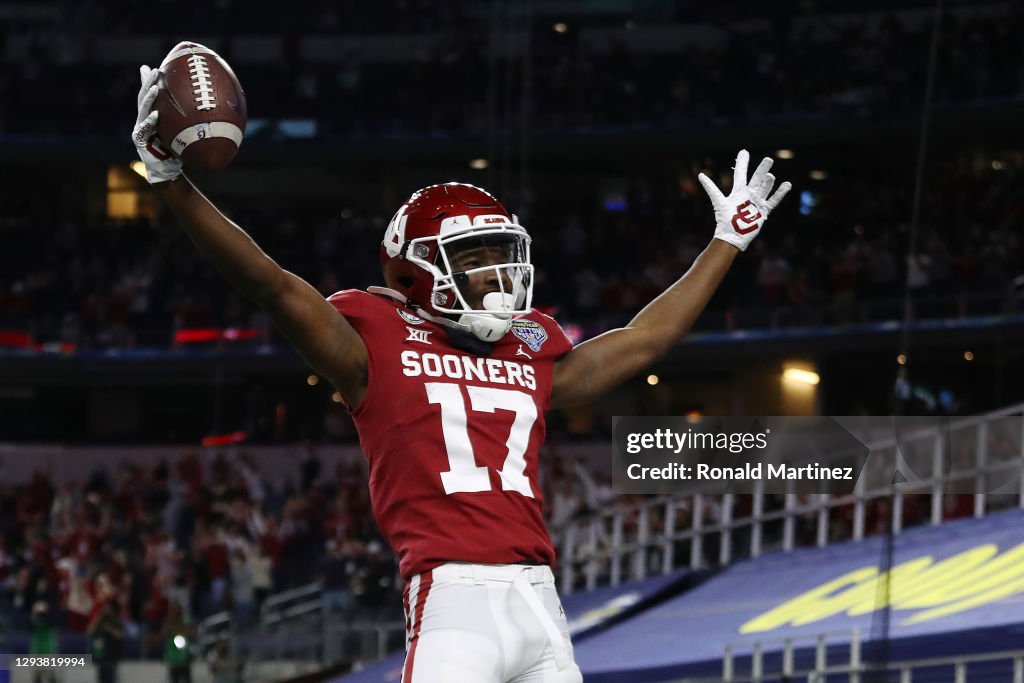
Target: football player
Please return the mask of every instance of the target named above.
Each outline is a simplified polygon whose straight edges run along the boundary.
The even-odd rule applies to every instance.
[[[573,347],[555,320],[531,308],[534,277],[528,231],[491,194],[470,185],[449,182],[418,190],[400,207],[387,228],[380,251],[385,286],[339,292],[326,299],[298,276],[284,270],[182,176],[180,161],[155,149],[155,72],[143,67],[138,116],[133,138],[156,194],[175,212],[197,247],[237,290],[260,305],[310,366],[336,386],[353,416],[368,463],[372,506],[380,529],[397,554],[404,579],[407,644],[404,682],[581,681],[551,569],[556,557],[543,518],[537,454],[545,435],[545,411],[593,400],[647,367],[680,340],[702,311],[739,252],[745,249],[791,186],[787,181],[772,195],[771,159],[765,158],[747,181],[748,152],[737,155],[733,186],[727,197],[703,174],[698,177],[713,202],[716,220],[714,239],[681,278],[647,306],[630,323]]]

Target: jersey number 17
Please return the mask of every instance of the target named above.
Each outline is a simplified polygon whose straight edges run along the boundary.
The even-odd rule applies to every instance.
[[[450,469],[440,474],[445,494],[492,491],[488,468],[477,464],[468,433],[466,403],[459,385],[451,383],[430,382],[425,384],[429,403],[440,405],[442,429]],[[537,407],[531,395],[519,391],[486,387],[466,386],[471,408],[475,412],[493,413],[498,409],[514,412],[515,416],[506,444],[507,454],[498,475],[504,491],[515,491],[527,497],[534,497],[529,480],[525,474],[525,455],[533,425],[537,418]]]

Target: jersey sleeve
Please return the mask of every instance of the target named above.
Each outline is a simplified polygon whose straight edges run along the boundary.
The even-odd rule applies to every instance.
[[[359,289],[349,289],[337,292],[328,297],[327,301],[359,330],[357,322],[364,320],[370,315],[373,295]]]
[[[543,313],[535,312],[536,320],[544,327],[548,334],[549,342],[552,346],[551,354],[555,360],[559,359],[569,352],[573,348],[573,344],[559,324],[554,318]]]
[[[360,405],[354,407],[345,402],[346,409],[353,415],[359,414],[376,395],[377,358],[374,351],[375,347],[374,340],[380,337],[380,313],[379,302],[375,296],[365,291],[356,289],[350,289],[337,292],[328,297],[327,301],[346,318],[363,340],[367,350],[367,365],[368,379],[367,390]]]

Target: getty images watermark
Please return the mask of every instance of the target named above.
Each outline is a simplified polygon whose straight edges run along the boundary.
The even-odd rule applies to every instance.
[[[998,440],[999,424],[985,432],[995,440],[980,439],[954,418],[924,417],[775,417],[615,417],[613,441],[613,487],[616,493],[821,493],[839,495],[888,491],[896,487],[907,493],[943,493],[1008,492],[1019,490],[1021,473],[1020,416],[1006,426],[1007,434],[1016,435],[1018,442],[1004,462],[995,462],[994,454],[1008,449]],[[977,478],[978,465],[999,475]]]

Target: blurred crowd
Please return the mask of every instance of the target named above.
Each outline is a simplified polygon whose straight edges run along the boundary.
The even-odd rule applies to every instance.
[[[850,20],[847,7],[828,2],[729,3],[729,9],[693,2],[636,2],[617,11],[553,13],[538,6],[528,18],[521,4],[397,0],[381,3],[307,3],[283,13],[270,1],[264,12],[236,0],[213,0],[161,12],[160,36],[167,36],[165,51],[185,36],[279,35],[284,39],[277,53],[236,65],[245,86],[251,116],[270,120],[313,119],[319,139],[342,139],[400,135],[483,135],[494,122],[493,101],[507,100],[518,116],[523,105],[534,132],[614,127],[675,128],[780,120],[801,121],[919,112],[930,40],[930,23],[899,18],[898,9],[920,9],[918,1],[861,8],[862,20]],[[154,26],[126,2],[61,4],[61,27],[11,21],[9,31],[30,39],[0,76],[0,133],[63,138],[69,136],[128,137],[138,83],[136,68],[102,52],[94,42],[97,36],[154,35]],[[985,14],[948,12],[944,20],[935,95],[940,106],[1017,99],[1024,93],[1020,6],[1011,4]],[[324,35],[353,36],[433,34],[436,38],[404,60],[365,59],[356,49],[339,49],[333,60],[310,59],[304,41]],[[586,31],[663,29],[674,25],[695,25],[715,40],[679,40],[676,49],[645,50],[627,36],[588,39]],[[530,26],[529,61],[516,54],[490,62],[488,45],[518,45],[524,28]],[[109,107],[94,106],[100,92],[124,114],[112,117]],[[870,9],[892,11],[879,23]],[[219,48],[232,61],[230,37]],[[971,4],[952,2],[953,11]]]
[[[773,329],[902,319],[904,287],[909,284],[915,318],[957,318],[1013,312],[1017,307],[1016,278],[1020,277],[1024,252],[1017,227],[1024,216],[1024,199],[1019,190],[1024,156],[1009,151],[1001,156],[974,154],[935,162],[927,171],[919,227],[911,245],[909,226],[913,189],[907,176],[893,176],[867,159],[852,169],[837,168],[818,180],[792,176],[795,162],[777,161],[776,173],[793,179],[796,188],[773,215],[763,234],[734,266],[697,326],[697,330]],[[16,206],[0,220],[0,265],[7,276],[0,284],[0,330],[27,331],[36,343],[63,342],[82,348],[169,347],[174,332],[183,328],[252,327],[270,335],[267,319],[223,282],[167,214],[152,223],[19,212]],[[533,259],[538,268],[535,301],[586,337],[622,324],[686,270],[713,234],[710,204],[694,177],[704,167],[725,184],[731,181],[726,159],[694,160],[676,175],[638,175],[611,190],[597,182],[573,195],[559,189],[557,181],[543,184],[524,207],[506,200],[534,236]],[[268,199],[225,208],[280,265],[302,276],[326,296],[340,289],[381,283],[377,251],[392,206],[365,212],[323,202],[286,204]]]
[[[696,328],[716,330],[787,327],[797,325],[839,325],[902,318],[904,286],[910,286],[914,317],[957,317],[1008,312],[1016,306],[1012,280],[1020,273],[1022,252],[1017,227],[1024,212],[1024,199],[1018,189],[1022,161],[975,157],[937,163],[928,171],[918,229],[912,237],[909,227],[913,188],[907,177],[892,177],[869,160],[852,170],[833,170],[820,180],[793,177],[795,189],[772,216],[762,235],[737,262]],[[553,295],[557,306],[596,331],[620,324],[682,274],[708,242],[707,198],[694,180],[700,166],[696,165],[680,175],[676,186],[634,180],[624,194],[623,211],[608,211],[597,202],[587,202],[588,211],[560,216],[554,238],[558,265],[542,270],[543,302]],[[534,250],[543,267],[546,249],[542,242]],[[787,178],[785,162],[776,162],[775,174]],[[724,168],[720,184],[729,183]],[[549,218],[539,209],[538,219]]]
[[[112,470],[98,466],[87,481],[56,485],[49,474],[38,470],[25,485],[0,484],[0,634],[34,628],[41,619],[61,634],[92,634],[108,619],[121,642],[119,652],[159,656],[164,645],[161,634],[188,623],[193,637],[196,623],[213,613],[228,612],[239,630],[255,624],[268,595],[318,581],[325,610],[340,619],[392,619],[400,609],[400,584],[394,557],[378,534],[369,505],[364,462],[339,459],[333,471],[326,471],[312,443],[297,468],[286,478],[265,473],[243,452],[190,452],[149,465],[124,460]],[[571,463],[554,452],[545,455],[551,466],[543,478],[548,515],[556,533],[598,501],[612,501],[607,481],[596,482],[579,463]],[[576,489],[581,476],[590,488],[584,493]]]
[[[305,3],[283,15],[270,3],[207,0],[165,13],[170,34],[202,25],[208,35],[286,34],[282,59],[246,64],[250,110],[263,118],[314,117],[321,137],[345,138],[414,133],[483,134],[493,108],[483,83],[498,83],[506,95],[518,91],[517,59],[489,63],[484,50],[496,27],[532,28],[528,118],[535,131],[631,126],[650,128],[771,121],[840,123],[846,114],[878,121],[919,114],[929,40],[926,2],[865,3],[857,16],[831,0],[771,3],[640,2],[562,17],[539,2],[529,18],[505,3],[392,0],[380,3]],[[794,181],[795,190],[724,284],[697,328],[719,330],[844,324],[902,318],[904,284],[912,289],[915,317],[959,317],[1015,310],[1014,278],[1021,273],[1021,243],[1014,230],[1023,213],[1020,152],[964,152],[957,159],[928,159],[919,232],[911,242],[908,225],[913,203],[913,168],[872,155],[855,168],[833,169],[828,158],[803,160],[802,177],[792,177],[781,159],[776,173]],[[113,220],[69,211],[21,196],[10,198],[0,222],[0,330],[27,331],[35,343],[62,342],[84,348],[167,346],[175,329],[206,326],[269,329],[267,321],[223,284],[167,220]],[[534,178],[527,197],[501,197],[534,234],[538,280],[537,299],[588,336],[620,324],[686,270],[711,233],[708,203],[694,178],[701,169],[716,169],[726,183],[727,159],[677,160],[678,175],[631,167],[629,180],[602,181],[568,198],[556,178]],[[7,47],[13,57],[0,76],[0,134],[96,135],[127,140],[137,72],[95,52],[95,36],[149,35],[150,25],[125,2],[59,3],[11,15]],[[325,293],[379,283],[376,248],[393,206],[355,209],[326,205],[270,206],[261,199],[231,213],[273,257]],[[937,105],[978,105],[1024,94],[1020,6],[951,2],[944,20],[935,93]],[[306,58],[302,39],[325,35],[420,34],[449,36],[413,60],[365,62],[351,55],[338,65]],[[595,39],[587,30],[627,31],[698,24],[717,40],[682,41],[677,49],[644,51],[643,41]],[[97,92],[124,106],[123,118],[92,104]],[[414,187],[381,192],[401,196]]]
[[[312,448],[290,480],[272,483],[245,454],[200,459],[195,452],[147,467],[124,461],[113,471],[98,468],[86,482],[55,485],[49,475],[38,471],[27,485],[0,485],[0,607],[7,629],[26,629],[33,615],[47,612],[53,625],[65,632],[83,634],[93,631],[105,614],[115,614],[125,640],[136,644],[142,652],[159,653],[163,645],[158,636],[170,621],[194,623],[215,612],[229,612],[240,627],[253,624],[267,595],[320,580],[328,591],[344,587],[349,615],[373,616],[394,604],[395,565],[379,539],[369,508],[363,463],[339,464],[335,472],[321,472],[321,462]]]

